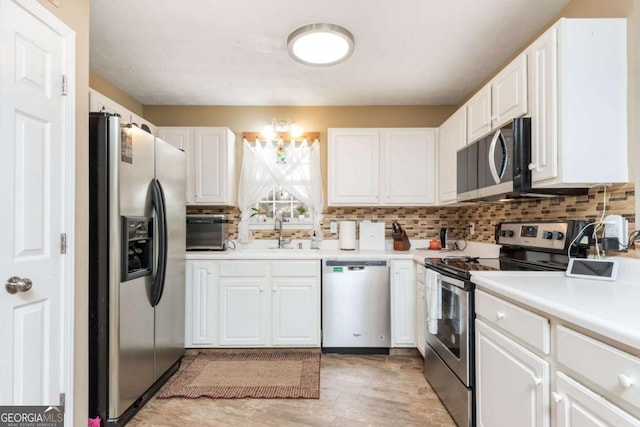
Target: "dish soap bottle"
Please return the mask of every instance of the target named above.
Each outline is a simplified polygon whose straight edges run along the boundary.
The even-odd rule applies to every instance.
[[[313,249],[318,249],[318,243],[315,230],[313,231],[310,243],[310,248]]]

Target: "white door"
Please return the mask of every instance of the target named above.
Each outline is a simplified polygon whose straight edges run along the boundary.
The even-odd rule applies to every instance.
[[[193,145],[191,141],[192,130],[187,127],[160,127],[158,130],[158,136],[165,141],[174,146],[184,151],[187,155],[187,163],[186,167],[187,179],[187,187],[186,200],[187,204],[194,204],[194,154]]]
[[[527,113],[528,106],[527,99],[527,54],[521,54],[498,74],[492,81],[492,93],[491,97],[492,103],[492,128],[495,129],[507,123],[513,119],[521,116]]]
[[[186,284],[186,347],[209,347],[215,345],[217,306],[217,298],[215,286],[216,263],[211,261],[186,261],[186,275],[187,279]]]
[[[466,128],[466,110],[460,107],[439,129],[439,160],[438,164],[439,176],[439,198],[438,203],[441,204],[457,201],[457,151],[465,146],[467,141]]]
[[[402,347],[415,347],[415,277],[413,261],[398,260],[392,262],[391,268],[392,272],[391,277],[391,312],[392,340],[393,346]]]
[[[55,404],[59,402],[59,393],[64,392],[66,342],[64,315],[74,308],[65,306],[63,283],[66,279],[60,244],[66,216],[73,213],[66,211],[65,176],[65,101],[61,94],[62,73],[66,63],[65,57],[66,41],[59,33],[11,0],[0,0],[0,51],[3,57],[0,72],[0,182],[0,198],[2,205],[0,212],[0,279],[2,283],[0,294],[0,338],[3,349],[0,354],[0,405],[34,405]],[[8,292],[6,283],[14,276],[13,293]]]

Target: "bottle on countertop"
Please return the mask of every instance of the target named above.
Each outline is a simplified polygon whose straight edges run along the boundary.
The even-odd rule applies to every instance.
[[[310,243],[310,248],[313,249],[318,249],[318,243],[315,230],[313,231]]]

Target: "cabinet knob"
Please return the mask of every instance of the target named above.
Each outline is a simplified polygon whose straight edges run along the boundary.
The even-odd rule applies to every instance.
[[[497,311],[496,314],[496,318],[499,320],[504,318],[505,317],[505,313],[501,311]]]
[[[563,400],[563,396],[560,394],[556,392],[552,392],[551,395],[552,399],[557,403],[561,402]]]
[[[530,170],[534,170],[535,169],[535,165],[532,163],[531,162],[528,166],[529,171]]]
[[[537,387],[538,386],[542,383],[542,380],[539,378],[535,376],[532,376],[531,379],[531,383],[535,386]]]
[[[623,374],[618,375],[618,380],[621,386],[628,389],[632,387],[634,384],[634,379]]]
[[[272,288],[272,292],[275,293],[277,292],[277,286],[275,286]]]

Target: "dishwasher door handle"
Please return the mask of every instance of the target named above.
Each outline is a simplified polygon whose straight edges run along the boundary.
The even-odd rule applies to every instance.
[[[365,267],[363,266],[349,266],[348,269],[350,271],[361,271],[365,270]]]

